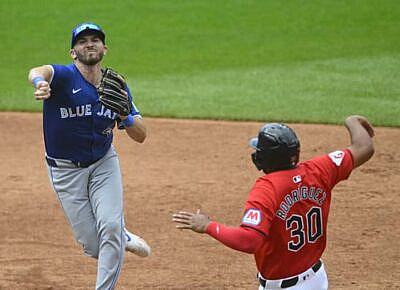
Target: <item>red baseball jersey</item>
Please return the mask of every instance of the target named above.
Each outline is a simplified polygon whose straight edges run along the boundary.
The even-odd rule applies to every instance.
[[[303,272],[309,268],[320,259],[326,245],[328,216],[330,207],[332,188],[339,182],[348,178],[353,168],[353,159],[350,151],[346,149],[315,158],[298,164],[295,169],[272,172],[258,179],[253,187],[245,204],[245,212],[240,226],[250,227],[265,235],[265,242],[255,254],[257,267],[262,276],[267,279],[280,279],[290,277]]]

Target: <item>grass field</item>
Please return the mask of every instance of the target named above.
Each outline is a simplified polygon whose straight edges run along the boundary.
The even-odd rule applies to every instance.
[[[41,111],[41,103],[34,101],[31,87],[27,81],[27,73],[30,67],[50,63],[69,63],[70,59],[68,54],[71,29],[79,22],[89,20],[99,23],[105,30],[110,51],[104,63],[122,72],[127,78],[135,96],[136,103],[145,116],[247,120],[276,120],[293,122],[339,123],[347,114],[365,114],[375,125],[400,127],[400,2],[384,0],[311,1],[289,0],[277,1],[225,0],[165,1],[160,0],[140,1],[88,1],[44,0],[40,2],[30,0],[20,1],[2,0],[0,4],[1,44],[0,49],[1,56],[0,84],[3,91],[0,101],[0,110],[25,111]]]

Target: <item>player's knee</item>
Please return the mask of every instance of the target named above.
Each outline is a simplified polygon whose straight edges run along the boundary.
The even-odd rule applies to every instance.
[[[115,240],[115,239],[119,240],[121,235],[122,229],[122,224],[118,222],[108,221],[104,223],[103,224],[100,229],[101,236],[105,239],[110,240],[108,239]]]

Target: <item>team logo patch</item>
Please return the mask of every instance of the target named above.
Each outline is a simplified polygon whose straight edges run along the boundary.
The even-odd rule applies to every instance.
[[[245,214],[242,220],[242,223],[247,224],[255,225],[259,225],[261,221],[261,214],[260,210],[256,209],[249,209]]]
[[[337,151],[329,153],[329,156],[332,161],[332,162],[336,164],[336,166],[340,166],[343,160],[345,153],[342,151]]]
[[[111,135],[113,130],[112,128],[106,128],[102,133],[107,136]]]

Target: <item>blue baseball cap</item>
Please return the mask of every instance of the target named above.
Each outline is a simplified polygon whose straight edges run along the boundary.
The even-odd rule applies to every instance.
[[[94,23],[90,22],[79,23],[72,31],[71,46],[71,48],[73,48],[76,42],[79,35],[80,34],[83,32],[88,31],[93,31],[97,33],[104,44],[105,44],[105,35],[103,31],[100,26]]]

